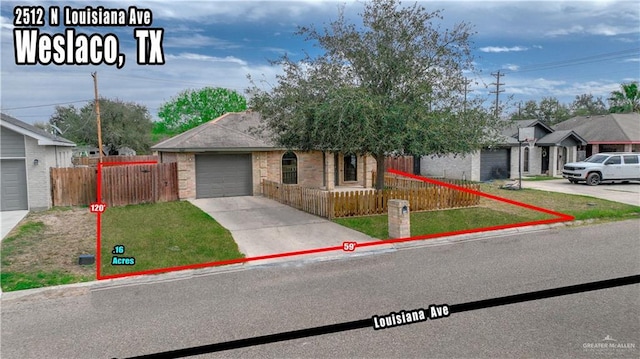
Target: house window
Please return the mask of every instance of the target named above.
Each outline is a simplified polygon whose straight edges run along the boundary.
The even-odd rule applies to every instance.
[[[529,166],[530,152],[528,147],[525,147],[524,150],[523,167],[523,171],[525,172],[529,172]]]
[[[282,158],[282,184],[297,184],[297,157],[294,152],[289,151],[284,154]]]
[[[345,155],[344,158],[344,180],[345,182],[350,181],[357,181],[357,157],[354,155]]]
[[[600,144],[599,148],[599,152],[624,152],[624,145],[622,144]]]

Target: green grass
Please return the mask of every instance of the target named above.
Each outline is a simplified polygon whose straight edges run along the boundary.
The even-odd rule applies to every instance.
[[[551,218],[550,216],[542,214],[538,215],[525,216],[517,214],[511,214],[485,208],[473,207],[475,208],[456,209],[428,212],[415,212],[410,214],[411,222],[411,236],[455,231],[499,225],[515,223],[536,219]],[[336,223],[340,224],[364,233],[375,238],[384,239],[389,238],[388,233],[388,215],[373,216],[335,219]]]
[[[220,225],[208,215],[187,201],[173,202],[113,207],[107,209],[102,216],[101,259],[101,274],[106,275],[141,271],[234,259],[243,257],[229,231]],[[112,265],[113,256],[135,258],[135,264],[131,266],[125,265]],[[116,245],[122,245],[126,248],[124,254],[111,254]]]
[[[50,272],[20,273],[3,271],[0,275],[0,281],[2,284],[2,290],[6,292],[11,291],[30,289],[51,286],[68,284],[93,280],[94,278],[90,276],[79,276],[58,271]]]
[[[28,253],[35,241],[42,241],[42,233],[45,228],[45,223],[38,221],[32,221],[24,224],[17,228],[17,233],[9,237],[5,238],[2,242],[2,255],[0,275],[0,286],[4,292],[73,283],[91,280],[94,277],[86,276],[81,276],[60,271],[50,271],[52,272],[41,271],[35,268],[31,270],[20,272],[11,271],[12,255]]]
[[[587,196],[574,195],[529,189],[515,190],[508,190],[500,189],[498,184],[483,184],[480,190],[486,193],[544,208],[567,214],[574,216],[578,220],[592,219],[609,220],[621,220],[633,218],[640,218],[640,207],[605,200]],[[486,199],[482,202],[491,208],[505,210],[522,213],[528,210]]]
[[[483,198],[479,207],[428,212],[411,212],[411,236],[479,228],[554,218],[551,215],[494,200]],[[574,216],[577,220],[596,219],[600,221],[607,221],[640,218],[640,207],[583,196],[565,194],[527,189],[517,191],[500,189],[500,183],[494,184],[481,184],[481,191],[490,194],[547,209]],[[334,219],[337,223],[359,231],[376,238],[385,239],[389,238],[387,225],[388,217],[384,215]]]

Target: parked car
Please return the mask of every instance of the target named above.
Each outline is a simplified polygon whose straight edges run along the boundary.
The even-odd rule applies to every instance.
[[[568,179],[572,183],[584,181],[589,185],[597,185],[604,182],[640,180],[640,153],[598,153],[580,162],[569,163],[565,164],[562,173],[564,178]]]

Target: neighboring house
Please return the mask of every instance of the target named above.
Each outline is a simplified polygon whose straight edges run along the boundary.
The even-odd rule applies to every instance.
[[[100,152],[98,147],[88,146],[79,146],[73,150],[73,157],[99,157],[99,152]],[[117,149],[116,153],[111,155],[128,156],[136,156],[136,151],[128,147],[121,147]],[[103,156],[110,155],[103,149]]]
[[[90,146],[77,146],[73,151],[73,157],[99,157],[100,152],[98,147]],[[103,156],[104,156],[108,155],[107,154],[103,149]]]
[[[626,114],[613,114],[575,117],[557,124],[553,128],[557,130],[573,130],[587,141],[586,146],[579,147],[579,154],[578,159],[581,160],[594,154],[602,152],[640,152],[640,114],[636,113],[630,113]]]
[[[376,167],[375,160],[369,156],[360,156],[318,151],[291,151],[275,146],[268,135],[257,130],[261,123],[260,115],[252,111],[229,113],[154,145],[151,150],[160,157],[161,162],[178,162],[179,195],[180,199],[254,195],[261,194],[261,180],[268,180],[280,183],[332,190],[338,186],[358,186],[367,188],[372,186],[372,173]]]
[[[51,190],[50,167],[71,167],[72,148],[76,147],[74,143],[61,137],[53,135],[45,131],[5,114],[1,114],[0,121],[0,158],[1,164],[0,174],[1,180],[0,184],[1,194],[0,203],[2,211],[17,210],[36,210],[47,209],[51,207]]]
[[[585,140],[572,130],[554,130],[542,122],[537,120],[507,121],[497,145],[491,148],[486,148],[465,156],[457,156],[451,155],[440,157],[431,157],[425,156],[421,158],[421,175],[477,181],[486,181],[496,179],[518,178],[520,165],[524,176],[541,175],[560,176],[565,163],[576,161],[578,146],[587,144]],[[530,128],[536,140],[534,144],[530,145],[524,142],[519,150],[518,128]]]

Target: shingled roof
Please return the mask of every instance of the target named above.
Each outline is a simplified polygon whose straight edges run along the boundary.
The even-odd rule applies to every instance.
[[[77,146],[74,142],[59,136],[50,133],[44,130],[24,122],[6,114],[0,112],[0,119],[5,127],[24,135],[28,136],[37,140],[39,145],[48,145],[72,147]]]
[[[261,118],[258,112],[250,111],[227,113],[215,119],[159,143],[150,148],[155,151],[174,152],[233,151],[267,151],[275,148],[268,135],[257,130],[260,126]]]
[[[627,114],[613,114],[590,116],[583,116],[575,117],[557,124],[553,127],[557,130],[572,130],[581,136],[589,143],[640,143],[640,114],[636,113],[631,113]]]
[[[535,143],[539,146],[560,146],[562,142],[569,137],[573,137],[575,141],[582,145],[584,145],[588,142],[572,130],[560,130],[550,133],[540,139]]]

